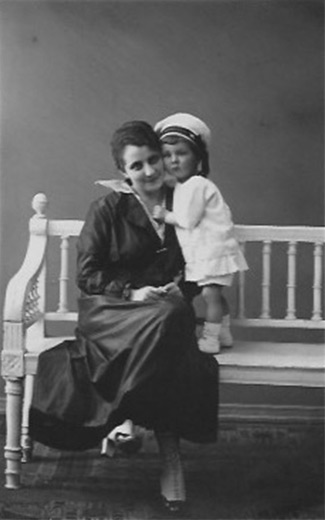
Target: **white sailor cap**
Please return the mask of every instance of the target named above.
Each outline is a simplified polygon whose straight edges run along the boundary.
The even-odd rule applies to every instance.
[[[200,119],[188,113],[177,113],[167,117],[164,119],[156,123],[154,129],[161,140],[168,136],[176,136],[184,138],[192,142],[198,146],[200,145],[200,140],[203,142],[207,149],[208,149],[210,142],[211,132],[208,126]]]

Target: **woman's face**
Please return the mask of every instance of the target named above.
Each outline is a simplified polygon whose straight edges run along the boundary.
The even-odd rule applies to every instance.
[[[192,149],[189,143],[184,140],[180,140],[173,144],[163,143],[163,158],[165,167],[168,173],[176,178],[178,182],[184,182],[194,175],[198,174],[198,167],[199,161]]]
[[[151,194],[160,190],[163,186],[165,174],[162,157],[159,151],[151,149],[147,145],[143,146],[127,145],[124,150],[123,154],[124,170],[123,175],[127,178],[131,180],[133,188],[140,194]]]

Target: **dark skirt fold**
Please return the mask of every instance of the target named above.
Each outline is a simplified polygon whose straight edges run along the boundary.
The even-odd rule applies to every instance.
[[[150,429],[173,429],[183,438],[196,442],[212,442],[216,440],[218,411],[218,363],[213,357],[198,351],[195,335],[195,321],[192,308],[180,297],[167,297],[156,302],[124,302],[103,296],[89,296],[80,299],[79,321],[75,341],[66,341],[40,355],[30,416],[30,436],[36,440],[57,449],[80,450],[95,447],[108,432],[127,418],[131,419],[138,425]]]

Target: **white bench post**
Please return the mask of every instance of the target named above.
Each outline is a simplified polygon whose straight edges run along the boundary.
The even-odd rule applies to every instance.
[[[4,455],[6,462],[6,468],[5,472],[6,478],[6,482],[5,486],[9,489],[16,489],[20,487],[21,455],[20,437],[21,431],[21,423],[24,367],[23,351],[21,347],[24,342],[24,328],[22,323],[4,323],[4,335],[5,341],[1,364],[2,374],[6,382],[5,386],[6,400],[6,443],[4,449]]]
[[[239,319],[244,319],[245,315],[245,273],[244,271],[240,271],[238,275],[238,312],[237,314]],[[240,243],[240,246],[243,253],[245,256],[245,243]]]
[[[321,302],[322,280],[322,243],[314,243],[314,271],[313,294],[313,307],[312,320],[321,320]]]
[[[296,261],[297,245],[295,241],[290,241],[288,247],[288,264],[287,301],[287,310],[286,319],[295,319],[296,317],[295,299],[296,295]]]
[[[271,264],[271,240],[263,240],[263,249],[262,253],[263,257],[262,272],[262,307],[261,318],[270,318],[270,294],[271,272],[270,268]]]
[[[59,279],[59,301],[58,312],[63,313],[68,311],[68,259],[69,249],[69,243],[68,236],[61,236],[61,267]]]

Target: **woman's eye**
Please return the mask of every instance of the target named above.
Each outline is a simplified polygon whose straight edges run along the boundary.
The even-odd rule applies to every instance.
[[[131,167],[131,169],[138,171],[142,168],[142,163],[138,162],[134,163],[133,163]]]
[[[155,156],[150,157],[148,162],[149,162],[150,165],[153,165],[158,163],[160,159],[160,156],[159,155],[155,155]]]

